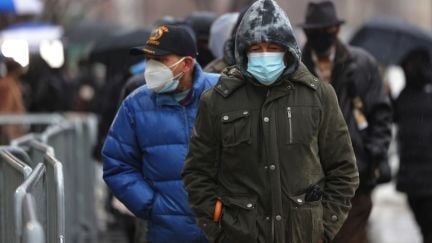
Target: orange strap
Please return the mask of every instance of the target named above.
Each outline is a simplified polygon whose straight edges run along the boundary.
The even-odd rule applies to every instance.
[[[214,210],[213,219],[215,223],[218,223],[222,215],[222,206],[223,208],[222,202],[218,199],[216,199],[215,206]]]

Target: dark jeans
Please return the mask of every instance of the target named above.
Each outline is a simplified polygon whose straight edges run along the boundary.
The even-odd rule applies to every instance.
[[[416,197],[408,195],[408,202],[410,207],[414,214],[416,221],[420,228],[423,238],[423,243],[432,243],[432,196],[422,197]]]
[[[352,207],[349,213],[347,218],[338,234],[336,236],[332,243],[368,243],[367,234],[367,226],[369,217],[372,209],[371,192],[361,192],[357,191],[354,197],[351,201],[352,203]]]

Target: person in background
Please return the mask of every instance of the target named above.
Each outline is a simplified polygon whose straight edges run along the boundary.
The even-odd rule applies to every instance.
[[[198,52],[197,61],[203,68],[215,58],[209,48],[210,27],[217,17],[215,13],[206,11],[195,11],[185,19],[185,22],[191,26],[195,34],[195,38],[197,43]]]
[[[387,153],[391,138],[392,109],[390,101],[384,90],[377,64],[373,57],[363,50],[345,45],[338,38],[340,27],[345,21],[338,19],[333,1],[321,1],[319,2],[310,2],[307,7],[305,21],[301,26],[304,30],[307,38],[307,42],[303,50],[302,59],[310,71],[324,82],[332,85],[336,92],[340,106],[349,130],[357,161],[360,177],[360,185],[352,201],[352,208],[344,225],[333,242],[338,243],[348,243],[367,242],[367,223],[372,207],[371,193],[379,178],[379,168],[381,163],[387,163]],[[386,171],[386,180],[381,176],[381,180],[386,181],[390,180],[390,171]]]
[[[358,185],[358,174],[354,154],[347,127],[340,110],[334,90],[330,85],[315,78],[301,62],[301,54],[288,18],[274,0],[258,0],[246,12],[236,33],[236,65],[225,69],[217,85],[203,94],[182,175],[189,197],[190,204],[196,214],[197,220],[211,242],[266,243],[309,243],[330,242],[343,224],[351,205],[350,201]]]
[[[23,67],[18,63],[12,59],[7,58],[3,61],[6,69],[6,75],[0,79],[0,114],[24,114],[26,110],[24,103],[23,96],[20,84],[20,78],[24,72]],[[20,125],[2,125],[0,128],[0,145],[6,145],[12,140],[21,136],[25,133],[24,128]]]
[[[144,75],[147,83],[134,91],[123,101],[112,124],[102,150],[102,154],[104,166],[104,179],[115,196],[133,213],[138,217],[147,221],[147,241],[154,243],[176,242],[205,243],[207,239],[199,227],[195,224],[194,215],[188,204],[187,196],[180,174],[188,148],[188,144],[202,92],[214,85],[219,77],[218,75],[204,73],[195,59],[197,55],[197,49],[192,37],[184,27],[165,25],[154,29],[145,46],[133,49],[132,54],[142,54],[147,58]]]
[[[215,59],[205,66],[204,70],[208,72],[216,73],[220,73],[227,65],[224,59],[225,45],[226,41],[232,37],[233,30],[238,20],[239,14],[237,11],[232,13],[227,13],[222,15],[215,20],[212,25],[210,29],[209,45],[209,49],[210,49],[215,58]]]
[[[214,60],[207,65],[204,69],[206,72],[217,73],[221,73],[226,67],[231,66],[236,64],[235,61],[235,38],[238,27],[239,26],[244,14],[248,8],[245,8],[240,11],[235,24],[233,28],[232,29],[230,37],[223,43],[223,56]]]
[[[406,85],[398,97],[395,102],[395,121],[398,126],[398,133],[397,137],[399,158],[400,164],[398,173],[396,186],[397,190],[407,194],[409,205],[421,230],[424,243],[432,243],[432,232],[431,230],[432,222],[432,143],[432,65],[431,56],[429,50],[421,47],[410,51],[402,60],[401,65],[404,71],[406,79]]]

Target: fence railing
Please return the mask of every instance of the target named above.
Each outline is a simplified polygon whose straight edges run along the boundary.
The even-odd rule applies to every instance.
[[[0,242],[4,243],[9,242],[15,242],[15,225],[14,202],[15,191],[25,180],[31,173],[32,169],[26,164],[20,160],[10,152],[11,149],[4,147],[0,147],[0,229]],[[16,149],[12,152],[18,153],[23,152]]]
[[[43,179],[45,172],[45,167],[43,163],[39,163],[33,170],[26,180],[16,189],[14,197],[15,231],[15,242],[24,242],[23,228],[26,222],[22,222],[25,217],[23,215],[24,199],[26,195],[30,195],[34,198],[36,202],[34,206],[39,217],[38,223],[39,221],[41,225],[46,225],[47,219],[46,215],[47,211],[48,203],[46,199],[45,181]]]
[[[23,200],[22,210],[23,214],[23,243],[45,243],[44,229],[38,220],[36,213],[35,204],[35,200],[31,194],[26,194]]]
[[[96,142],[97,120],[94,115],[67,114],[65,115],[40,115],[0,117],[0,124],[10,124],[47,125],[42,133],[31,133],[11,141],[10,146],[4,147],[0,150],[0,215],[1,234],[0,243],[13,242],[37,243],[41,242],[54,243],[70,243],[97,242],[97,223],[95,203],[95,163],[91,155],[92,149]],[[26,223],[31,221],[42,229],[44,239],[34,236],[35,241],[27,237],[27,233],[38,234],[26,231]],[[3,188],[4,180],[17,173],[19,167],[23,174],[15,184],[7,183],[7,187]],[[9,204],[5,203],[4,190],[14,191],[16,188],[15,203],[11,203],[10,194],[8,200]],[[2,214],[6,206],[12,206],[16,215]],[[4,232],[12,230],[13,234],[4,234]],[[3,166],[10,169],[3,171]]]

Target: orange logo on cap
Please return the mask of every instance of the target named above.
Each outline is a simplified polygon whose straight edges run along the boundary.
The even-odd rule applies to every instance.
[[[150,38],[149,36],[149,41],[148,39],[147,44],[158,45],[161,43],[158,40],[163,36],[165,32],[169,32],[169,30],[167,26],[160,26],[152,32]]]

